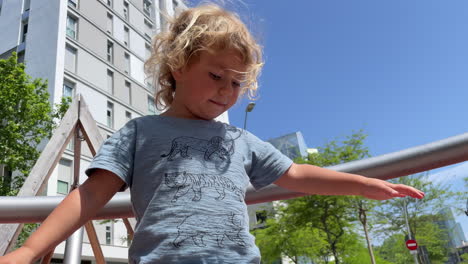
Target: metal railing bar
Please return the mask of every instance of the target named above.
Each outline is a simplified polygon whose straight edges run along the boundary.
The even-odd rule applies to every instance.
[[[438,141],[400,151],[379,156],[351,162],[329,167],[331,169],[346,172],[360,174],[369,177],[384,179],[394,178],[408,175],[462,162],[468,160],[468,133],[466,133]],[[0,197],[0,223],[30,223],[43,221],[47,216],[58,204],[64,197],[36,197]],[[118,193],[111,200],[96,216],[94,219],[103,219],[126,218],[133,217],[133,213],[130,201],[130,193]],[[246,202],[250,204],[287,199],[306,195],[302,193],[292,192],[274,185],[271,185],[259,191],[255,191],[250,185],[247,191]]]

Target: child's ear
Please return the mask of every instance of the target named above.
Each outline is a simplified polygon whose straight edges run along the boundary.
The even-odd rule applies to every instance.
[[[178,70],[171,71],[172,77],[173,75],[174,80],[179,81],[181,80],[182,76],[182,71],[183,71],[182,69],[178,69]]]

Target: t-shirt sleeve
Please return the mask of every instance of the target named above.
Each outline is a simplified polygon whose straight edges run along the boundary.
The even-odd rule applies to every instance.
[[[132,182],[134,159],[136,139],[136,123],[132,120],[106,140],[101,147],[89,166],[85,172],[89,177],[95,169],[103,169],[113,173],[123,180],[125,184],[120,191],[123,191],[130,187]]]
[[[253,187],[257,190],[262,188],[274,182],[278,179],[289,169],[293,162],[292,160],[283,154],[270,143],[261,140],[255,136],[247,132],[247,140],[249,155],[249,163],[247,167],[247,172],[250,178],[250,181]]]

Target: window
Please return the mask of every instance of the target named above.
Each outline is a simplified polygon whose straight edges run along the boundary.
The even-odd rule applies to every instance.
[[[67,195],[68,193],[69,187],[69,183],[67,182],[63,182],[65,181],[58,180],[57,183],[57,193],[60,194]]]
[[[112,71],[108,70],[107,71],[107,91],[111,94],[113,94],[114,86],[114,75]]]
[[[128,48],[129,44],[129,27],[128,29],[125,25],[124,28],[124,42],[125,46],[127,46]]]
[[[151,55],[151,45],[150,45],[147,43],[145,43],[145,58],[148,59]]]
[[[143,9],[145,14],[149,16],[151,16],[151,8],[152,4],[151,1],[147,0],[143,0]]]
[[[151,85],[151,81],[146,80],[146,83],[145,81],[147,89],[151,91],[155,92],[155,90],[152,84]]]
[[[112,42],[108,40],[107,45],[107,61],[111,63],[113,63],[113,44]]]
[[[125,113],[126,119],[127,122],[131,120],[132,118],[132,116],[130,112],[126,111]]]
[[[64,194],[64,195],[68,194],[69,190],[70,183],[72,182],[72,160],[62,159],[59,161],[58,168],[58,174],[57,189],[57,193],[60,194]]]
[[[66,32],[67,36],[73,39],[76,39],[77,25],[77,19],[69,15],[67,17]]]
[[[114,108],[113,104],[109,102],[107,104],[107,126],[111,128],[113,128],[114,124],[113,116]]]
[[[24,50],[20,52],[19,51],[17,59],[18,63],[24,63],[25,56],[25,52]]]
[[[74,48],[68,45],[66,45],[65,58],[65,68],[70,71],[72,72],[76,72],[76,64],[77,50]]]
[[[78,0],[68,0],[68,5],[76,9],[78,5]]]
[[[130,72],[130,55],[127,53],[125,53],[125,69],[124,69],[127,74],[131,73]]]
[[[28,24],[27,22],[23,22],[22,27],[21,43],[25,42],[26,40],[28,29]]]
[[[111,14],[107,13],[107,31],[109,34],[113,34],[113,16]]]
[[[156,109],[154,99],[150,96],[148,96],[148,112],[151,114],[156,114]]]
[[[23,12],[29,11],[30,7],[30,0],[24,0],[23,5]]]
[[[132,101],[131,98],[132,100],[131,93],[131,83],[127,81],[125,81],[125,89],[127,90],[125,90],[127,98],[126,100],[127,100],[126,102],[131,105]]]
[[[111,9],[113,6],[113,0],[106,0],[107,6],[109,6]]]
[[[152,30],[153,28],[153,24],[146,19],[144,19],[144,23],[149,30]]]
[[[111,245],[112,243],[112,228],[111,224],[113,223],[108,223],[108,225],[106,227],[106,243],[107,245]]]
[[[163,31],[161,30],[165,28],[165,22],[164,17],[163,15],[159,15],[159,31]],[[165,0],[159,0],[159,7],[165,7]]]
[[[74,83],[67,80],[64,80],[63,87],[63,96],[61,97],[72,97],[73,99],[74,93],[75,84]]]
[[[129,18],[129,6],[128,2],[124,1],[124,5],[123,12],[125,20],[127,20],[128,22]]]

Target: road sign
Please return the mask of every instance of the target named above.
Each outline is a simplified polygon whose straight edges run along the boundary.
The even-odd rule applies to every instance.
[[[406,243],[406,247],[411,251],[416,250],[418,246],[417,242],[415,240],[409,239],[411,240],[407,240]]]

